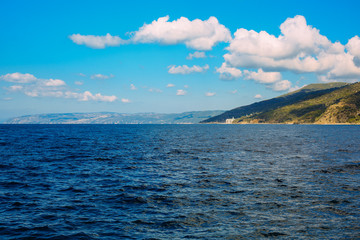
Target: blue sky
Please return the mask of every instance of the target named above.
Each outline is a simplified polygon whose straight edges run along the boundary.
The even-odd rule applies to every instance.
[[[0,2],[0,120],[27,114],[66,112],[98,112],[107,111],[127,113],[144,112],[159,112],[163,113],[220,109],[225,110],[283,94],[310,83],[337,81],[356,82],[360,78],[360,28],[358,12],[360,8],[359,1],[298,1],[183,1],[179,2],[165,1],[21,1],[13,0]]]

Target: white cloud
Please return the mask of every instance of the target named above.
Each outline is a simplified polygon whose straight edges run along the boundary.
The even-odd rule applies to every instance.
[[[194,51],[196,52],[192,53],[188,53],[190,54],[185,58],[189,60],[190,60],[194,58],[206,58],[206,56],[205,52]]]
[[[58,97],[62,96],[62,90],[65,89],[66,84],[63,80],[57,79],[39,79],[30,74],[30,75],[34,77],[31,79],[36,78],[30,83],[25,81],[17,82],[25,85],[13,85],[6,89],[9,91],[18,91],[23,93],[28,96],[35,97],[45,96],[45,97],[49,96],[53,96]]]
[[[239,91],[235,89],[236,90],[230,91],[231,94],[235,94]]]
[[[209,65],[206,64],[206,65],[202,67],[200,66],[195,65],[191,67],[187,66],[188,65],[178,66],[172,65],[167,68],[169,68],[168,72],[171,74],[188,74],[196,72],[204,72],[204,71],[209,69]]]
[[[319,76],[328,80],[335,80],[344,79],[349,82],[360,77],[360,38],[356,36],[349,40],[348,44],[345,46],[338,42],[332,43],[327,37],[320,34],[319,30],[307,24],[306,19],[302,16],[296,16],[293,18],[289,18],[280,26],[281,34],[277,37],[264,31],[256,32],[252,30],[239,29],[234,33],[234,38],[227,49],[230,52],[224,55],[225,63],[223,63],[235,68],[259,68],[267,72],[275,72],[290,71],[296,73],[314,73]],[[264,82],[259,80],[257,82]]]
[[[72,98],[76,99],[80,101],[88,101],[92,100],[95,101],[108,102],[112,102],[118,99],[117,98],[116,96],[105,96],[99,93],[93,94],[91,92],[87,91],[80,93],[68,91],[67,91],[63,93],[63,94],[65,98]]]
[[[187,91],[180,89],[178,90],[177,91],[176,95],[181,96],[183,96],[187,94]]]
[[[287,80],[284,80],[276,82],[269,88],[271,88],[275,91],[282,91],[289,90],[291,87],[291,82]]]
[[[287,80],[282,81],[282,77],[280,72],[265,72],[261,69],[258,69],[258,72],[254,71],[244,70],[242,73],[239,69],[231,67],[228,67],[226,63],[223,63],[221,67],[217,68],[217,72],[221,73],[220,74],[220,78],[225,79],[230,79],[237,78],[243,76],[244,76],[245,79],[249,80],[253,80],[262,84],[267,84],[269,88],[269,83],[270,84],[274,84],[270,87],[271,88],[276,91],[281,91],[286,90],[291,87],[291,83]],[[236,90],[232,92],[230,92],[234,94],[238,91]],[[289,87],[286,86],[289,85]]]
[[[354,56],[353,61],[353,62],[357,69],[359,69],[360,67],[360,39],[358,36],[354,36],[356,37],[351,38],[348,42],[346,46],[347,51],[353,56]]]
[[[67,98],[71,98],[76,99],[80,101],[88,101],[92,100],[96,101],[113,102],[118,98],[115,96],[106,96],[99,93],[93,94],[88,91],[82,92],[84,93],[71,91],[63,80],[57,79],[39,79],[30,74],[6,74],[8,80],[15,81],[20,85],[14,85],[7,88],[6,89],[11,92],[20,92],[30,97],[46,97]]]
[[[330,62],[320,61],[312,56],[308,56],[303,54],[299,54],[299,55],[293,58],[283,59],[278,59],[253,55],[229,54],[225,54],[224,57],[225,61],[230,64],[237,67],[252,68],[260,68],[265,69],[268,71],[284,71],[288,70],[297,73],[313,73],[327,71],[332,67]]]
[[[184,88],[189,88],[189,86],[188,85],[184,85]]]
[[[355,36],[349,40],[346,46],[346,48],[350,54],[356,57],[360,57],[360,38],[357,36]]]
[[[169,88],[175,87],[175,85],[170,83],[169,84],[168,83],[166,87]]]
[[[289,90],[291,87],[291,82],[287,80],[283,80],[280,72],[265,72],[261,69],[258,69],[258,71],[252,71],[244,70],[244,75],[246,80],[253,80],[257,82],[262,84],[266,84],[268,88],[270,88],[275,91],[282,91]]]
[[[226,63],[222,63],[221,67],[220,68],[216,68],[216,72],[220,73],[220,78],[225,80],[229,80],[241,77],[242,75],[242,71],[239,69],[233,67],[229,67]]]
[[[217,94],[214,92],[207,92],[206,91],[205,96],[210,97],[214,96]]]
[[[248,71],[249,70],[244,70],[245,79],[250,80],[254,80],[260,83],[264,83],[267,84],[276,82],[281,80],[282,78],[281,73],[279,72],[265,72],[261,69],[258,69],[258,72]]]
[[[350,82],[360,78],[360,39],[357,35],[350,39],[345,46],[338,42],[332,42],[317,29],[307,23],[305,17],[299,15],[292,18],[286,19],[280,26],[281,33],[277,36],[271,34],[265,31],[258,32],[241,28],[237,29],[232,39],[230,31],[223,25],[221,25],[215,17],[211,17],[207,20],[196,19],[192,21],[184,17],[169,22],[169,16],[162,17],[148,24],[144,24],[138,31],[133,32],[129,40],[123,40],[119,37],[108,34],[103,36],[73,34],[69,37],[77,44],[83,44],[95,48],[103,48],[107,46],[115,46],[127,43],[149,43],[172,44],[184,44],[188,47],[199,51],[188,54],[187,59],[207,57],[203,50],[211,50],[218,42],[229,42],[227,49],[228,53],[224,55],[225,61],[220,68],[216,69],[222,79],[232,79],[242,77],[242,68],[253,69],[261,69],[265,72],[278,72],[289,71],[295,73],[314,73],[321,79],[328,81],[336,81],[343,80]],[[176,74],[188,74],[194,72],[201,72],[207,69],[197,66],[191,67],[185,65],[181,66],[170,66],[169,73]]]
[[[18,91],[23,89],[23,86],[19,85],[13,85],[7,88],[6,89],[10,91]]]
[[[49,80],[44,80],[44,85],[47,86],[51,87],[62,86],[66,85],[66,84],[63,80],[55,79],[47,79]]]
[[[220,42],[228,42],[232,39],[230,31],[223,25],[218,22],[217,18],[211,17],[207,20],[196,19],[191,22],[188,18],[182,17],[173,21],[169,21],[169,15],[158,19],[149,24],[144,24],[138,31],[132,32],[129,40],[124,40],[117,36],[113,36],[108,33],[104,36],[73,34],[68,37],[74,42],[79,45],[84,45],[91,48],[100,49],[110,46],[117,46],[129,43],[149,43],[172,44],[185,44],[187,47],[198,50],[211,50],[213,46]]]
[[[27,73],[23,74],[18,72],[14,73],[10,73],[0,76],[0,79],[8,82],[21,83],[28,83],[36,81],[37,79],[34,75]]]
[[[76,34],[72,34],[72,35],[68,37],[75,43],[79,45],[84,45],[91,48],[98,49],[102,49],[108,46],[119,46],[119,45],[127,43],[127,41],[126,40],[122,40],[121,38],[117,36],[113,36],[108,33],[104,36],[86,35]]]
[[[317,78],[319,82],[327,83],[332,82],[342,82],[353,83],[359,81],[359,77],[354,76],[352,77],[341,77],[331,76],[331,74],[327,74],[325,75],[319,75]]]
[[[287,90],[290,92],[292,92],[300,89],[306,85],[304,85],[301,87],[297,86],[291,87]]]
[[[162,93],[163,91],[161,89],[153,88],[149,88],[148,90],[149,92]]]
[[[111,74],[109,75],[97,74],[93,74],[95,75],[91,75],[91,79],[107,79],[112,78],[115,76]]]
[[[82,77],[86,77],[86,75],[82,73],[78,73],[78,75]]]
[[[129,99],[123,98],[122,97],[121,102],[126,103],[130,103],[131,101]]]
[[[228,48],[229,52],[247,55],[255,55],[261,57],[268,57],[278,59],[293,57],[297,56],[299,52],[302,52],[310,54],[314,54],[319,52],[321,48],[327,48],[331,46],[331,42],[323,35],[319,34],[319,30],[308,25],[305,18],[302,16],[296,16],[293,18],[289,18],[280,26],[281,34],[278,38],[263,31],[258,33],[252,30],[249,31],[242,28],[237,30],[234,35],[235,37]]]
[[[62,97],[63,93],[66,89],[65,85],[61,85],[57,86],[56,85],[52,86],[51,83],[48,86],[46,80],[43,80],[31,85],[25,86],[24,85],[23,93],[28,96],[35,97]]]
[[[80,86],[83,85],[83,82],[81,81],[76,81],[74,82],[75,84],[76,85]]]
[[[260,94],[257,94],[253,97],[256,99],[262,99],[264,97]]]
[[[136,86],[134,84],[130,84],[130,89],[133,90],[137,90]]]
[[[184,17],[178,19],[171,22],[169,22],[169,15],[158,19],[149,24],[145,24],[137,31],[133,33],[132,39],[134,42],[149,43],[174,44],[184,43],[187,47],[199,50],[211,50],[214,45],[219,42],[229,42],[231,39],[231,32],[223,25],[219,24],[217,18],[211,17],[207,20],[203,21],[199,19],[196,19],[192,21]]]

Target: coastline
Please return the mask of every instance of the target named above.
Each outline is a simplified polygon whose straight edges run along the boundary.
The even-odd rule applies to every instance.
[[[248,123],[244,122],[236,123],[221,123],[213,122],[211,123],[200,123],[203,124],[215,124],[232,125],[360,125],[360,123]]]

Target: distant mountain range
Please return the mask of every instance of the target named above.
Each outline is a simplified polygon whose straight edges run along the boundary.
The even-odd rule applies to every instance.
[[[225,111],[217,110],[219,111],[199,111],[170,114],[146,113],[127,114],[110,112],[94,113],[62,113],[44,114],[30,115],[13,118],[5,121],[5,124],[187,124],[198,123],[201,121],[220,114]]]
[[[5,122],[7,124],[182,124],[205,123],[225,123],[227,119],[234,119],[232,123],[285,123],[289,124],[316,123],[321,124],[344,123],[360,123],[360,82],[352,84],[343,83],[311,84],[293,92],[278,97],[225,111],[198,111],[168,114],[150,113],[143,113],[129,114],[109,112],[95,113],[62,113],[30,115],[13,118]]]
[[[343,83],[329,83],[325,84],[311,84],[293,92],[271,99],[236,108],[205,120],[201,123],[222,123],[229,119],[234,118],[233,123],[290,123],[294,124],[311,123],[323,124],[344,123],[360,123],[360,83],[349,84]]]

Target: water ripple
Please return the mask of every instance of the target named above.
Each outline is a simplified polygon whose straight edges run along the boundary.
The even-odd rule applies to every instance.
[[[2,239],[264,239],[356,239],[360,234],[360,136],[358,126],[245,125],[0,125],[0,235]]]

